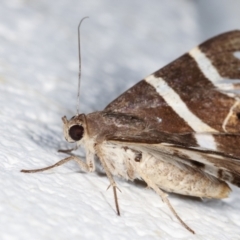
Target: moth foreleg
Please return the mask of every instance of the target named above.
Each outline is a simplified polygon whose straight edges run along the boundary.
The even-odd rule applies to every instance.
[[[174,215],[185,228],[192,233],[195,234],[195,232],[181,219],[171,204],[168,198],[168,195],[165,193],[153,182],[141,171],[141,174],[140,174],[142,178],[148,185],[148,187],[152,188],[161,198],[163,202],[167,204],[169,208]]]
[[[28,173],[33,173],[40,172],[54,168],[64,164],[72,160],[73,160],[78,163],[78,166],[79,164],[81,170],[85,172],[89,172],[90,170],[90,169],[87,163],[86,163],[82,160],[79,158],[75,156],[69,156],[71,157],[66,157],[68,158],[63,159],[56,163],[50,166],[44,168],[29,170],[21,170],[21,172]]]

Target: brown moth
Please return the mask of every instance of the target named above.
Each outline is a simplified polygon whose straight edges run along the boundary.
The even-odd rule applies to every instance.
[[[95,161],[100,161],[113,188],[117,213],[120,215],[116,192],[117,187],[113,176],[121,177],[127,180],[141,179],[158,194],[185,228],[194,234],[194,231],[183,222],[169,202],[166,192],[170,192],[203,198],[211,198],[220,199],[228,197],[231,190],[227,182],[240,186],[240,30],[225,33],[210,39],[161,69],[148,76],[114,100],[102,111],[94,112],[86,115],[82,113],[74,116],[68,121],[66,117],[62,118],[64,125],[64,134],[67,142],[77,142],[77,147],[82,146],[86,149],[86,161],[72,155],[49,167],[33,170],[21,170],[29,173],[43,171],[63,164],[71,160],[76,161],[83,172],[91,172],[95,170]]]

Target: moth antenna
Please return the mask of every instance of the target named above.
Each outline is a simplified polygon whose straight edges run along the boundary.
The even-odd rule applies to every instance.
[[[82,23],[84,19],[88,18],[90,17],[85,17],[81,19],[78,26],[78,48],[79,62],[79,66],[78,81],[78,87],[77,102],[77,115],[79,115],[79,111],[80,99],[80,90],[81,74],[81,55],[80,40],[80,28]]]

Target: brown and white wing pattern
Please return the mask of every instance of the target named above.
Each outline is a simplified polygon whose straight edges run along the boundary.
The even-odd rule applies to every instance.
[[[240,31],[232,31],[217,36],[205,42],[166,66],[147,77],[121,95],[107,106],[104,111],[117,112],[134,115],[145,120],[151,128],[161,131],[173,133],[200,132],[223,132],[240,133]]]
[[[104,111],[119,114],[131,115],[143,120],[146,124],[146,128],[131,136],[117,134],[108,137],[107,141],[151,154],[157,159],[168,161],[178,166],[191,168],[223,181],[228,181],[240,187],[240,31],[232,31],[217,36],[205,42],[163,68],[150,75],[128,90],[106,107]]]

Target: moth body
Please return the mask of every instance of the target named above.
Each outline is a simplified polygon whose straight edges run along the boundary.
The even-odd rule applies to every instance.
[[[180,194],[204,198],[213,198],[220,199],[228,197],[231,190],[226,183],[206,173],[189,168],[187,168],[179,164],[175,164],[165,161],[160,158],[156,158],[147,152],[142,152],[132,149],[127,146],[121,146],[114,144],[104,142],[99,146],[108,168],[112,175],[121,177],[127,180],[131,180],[138,179],[143,180],[141,174],[142,170],[151,180],[155,184],[160,188],[168,192],[172,192]]]
[[[95,156],[100,157],[104,160],[109,171],[114,176],[122,177],[127,180],[142,179],[141,172],[144,172],[149,179],[157,186],[165,191],[204,198],[214,198],[219,199],[227,197],[231,191],[227,183],[201,170],[201,168],[197,169],[186,167],[185,165],[175,161],[172,161],[171,157],[175,152],[169,150],[170,146],[162,146],[158,145],[157,148],[161,148],[162,155],[158,155],[153,151],[142,151],[140,146],[131,147],[123,142],[124,143],[115,143],[107,141],[102,136],[106,136],[105,132],[109,132],[114,131],[114,134],[123,137],[126,131],[128,135],[132,131],[133,135],[139,134],[139,129],[133,126],[127,130],[123,129],[124,126],[120,122],[116,122],[112,115],[110,115],[106,112],[95,112],[88,115],[83,115],[76,116],[70,120],[65,122],[64,127],[65,137],[68,141],[72,141],[68,131],[73,125],[77,123],[83,126],[85,130],[81,139],[78,144],[83,145],[86,151],[86,161],[90,171],[95,171]],[[200,157],[194,153],[192,157],[196,159]],[[126,118],[121,120],[125,122]],[[145,131],[142,128],[140,131]]]
[[[76,161],[81,169],[86,172],[95,171],[95,158],[99,160],[113,188],[117,213],[120,215],[116,192],[117,187],[113,176],[118,176],[128,180],[141,179],[160,196],[175,216],[185,228],[194,233],[181,219],[171,205],[166,194],[163,190],[176,193],[204,198],[215,198],[219,199],[227,197],[231,191],[227,183],[228,182],[240,187],[240,35],[240,31],[236,30],[219,35],[203,43],[164,67],[151,74],[115,99],[102,111],[94,112],[87,115],[78,113],[69,120],[63,116],[64,128],[64,136],[68,142],[73,142],[84,147],[86,151],[86,162],[77,156],[72,155],[49,167],[33,170],[21,170],[25,173],[43,171],[63,164],[71,160]],[[63,152],[69,152],[72,150],[63,150]]]
[[[143,161],[141,162],[139,167],[145,172],[158,187],[168,192],[172,192],[180,194],[204,198],[227,198],[231,190],[226,183],[201,172],[191,169],[169,163],[165,161],[161,161],[161,159],[157,159],[147,153],[143,155]]]

